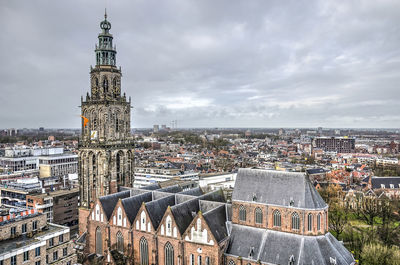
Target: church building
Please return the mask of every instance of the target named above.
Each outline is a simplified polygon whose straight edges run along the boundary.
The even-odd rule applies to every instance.
[[[295,264],[342,265],[356,264],[352,254],[328,232],[328,206],[322,199],[305,174],[253,169],[239,169],[231,203],[227,203],[221,190],[205,194],[200,188],[184,190],[177,185],[161,189],[158,184],[140,189],[132,188],[122,188],[120,192],[98,198],[92,208],[88,217],[86,231],[86,254],[92,259],[103,264],[217,265]]]

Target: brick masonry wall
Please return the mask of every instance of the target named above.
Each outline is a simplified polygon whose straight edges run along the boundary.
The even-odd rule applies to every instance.
[[[296,208],[282,207],[270,206],[261,204],[244,202],[238,202],[234,201],[232,204],[232,222],[238,224],[262,228],[266,228],[274,230],[293,233],[297,234],[312,235],[324,234],[328,231],[327,220],[327,210],[318,210],[316,211],[304,210]],[[273,213],[275,210],[279,210],[281,214],[281,227],[273,227]],[[300,223],[299,230],[292,230],[292,214],[296,211],[299,215]],[[262,224],[255,224],[255,210],[258,206],[263,212],[263,217]],[[239,209],[241,205],[245,207],[246,211],[246,221],[241,221],[239,218]],[[308,219],[307,217],[310,212],[313,216],[312,223],[312,231],[308,231]],[[317,229],[317,216],[319,213],[321,216],[321,226],[319,232]]]

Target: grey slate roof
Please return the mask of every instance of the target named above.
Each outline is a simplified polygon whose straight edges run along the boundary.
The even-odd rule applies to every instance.
[[[300,208],[313,209],[319,209],[327,207],[327,205],[323,200],[311,183],[307,176],[303,173],[286,172],[269,170],[249,169],[240,169],[237,176],[234,190],[232,196],[232,200],[252,202],[253,201],[261,203],[285,206],[289,206],[292,200],[294,204],[292,206]]]
[[[218,202],[226,202],[225,199],[223,192],[221,189],[219,189],[205,194],[198,197],[198,198],[202,200],[206,200]]]
[[[182,188],[178,185],[172,185],[174,186],[170,186],[160,189],[159,189],[156,191],[162,192],[177,193],[182,191]]]
[[[390,184],[393,184],[395,189],[400,189],[400,177],[372,177],[371,180],[372,185],[372,189],[382,189],[381,184],[385,185],[386,190],[387,189],[390,189]]]
[[[166,197],[146,203],[145,205],[148,213],[152,222],[153,226],[155,230],[157,229],[161,221],[168,206],[174,206],[175,204],[175,195],[171,195]]]
[[[218,243],[220,242],[228,236],[226,225],[226,209],[225,205],[221,205],[214,209],[203,214],[203,216],[207,223],[211,231]]]
[[[200,199],[196,198],[177,205],[171,207],[171,211],[173,215],[178,228],[181,235],[183,234],[192,221],[197,214],[200,209],[199,206],[199,200]]]
[[[107,221],[110,218],[115,206],[117,203],[119,199],[123,199],[129,197],[131,192],[129,191],[131,190],[126,190],[120,192],[104,196],[99,198],[100,202],[102,205],[102,207],[106,215]]]
[[[146,190],[155,190],[160,189],[160,187],[158,183],[155,184],[146,186],[141,188],[141,189]]]
[[[232,227],[230,242],[226,252],[228,254],[254,260],[259,260],[266,263],[273,264],[288,264],[289,259],[293,255],[296,264],[303,265],[315,264],[322,265],[330,265],[330,259],[336,259],[336,265],[348,265],[354,263],[354,259],[348,250],[329,233],[318,236],[305,236],[269,230],[237,225],[233,224]]]
[[[137,214],[137,213],[143,202],[147,202],[152,200],[152,194],[151,192],[147,192],[142,194],[123,199],[121,202],[124,208],[129,221],[131,223],[133,222]]]

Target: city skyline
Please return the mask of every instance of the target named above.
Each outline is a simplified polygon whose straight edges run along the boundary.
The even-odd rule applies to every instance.
[[[244,127],[263,128],[295,127],[398,128],[400,123],[399,108],[395,100],[399,93],[396,87],[400,80],[399,68],[400,60],[397,10],[399,2],[326,3],[322,1],[298,1],[285,5],[277,1],[248,3],[177,1],[158,2],[122,1],[115,3],[107,3],[107,10],[118,50],[117,65],[123,68],[122,90],[132,97],[132,128],[150,127],[154,124],[169,124],[173,120],[178,120],[178,127]],[[7,63],[2,66],[2,93],[0,97],[0,121],[2,127],[29,128],[80,128],[79,95],[85,96],[90,87],[87,73],[91,64],[95,64],[94,44],[98,33],[98,24],[103,15],[104,5],[94,5],[95,1],[57,3],[41,1],[33,2],[1,2],[0,20],[5,26],[0,53]]]

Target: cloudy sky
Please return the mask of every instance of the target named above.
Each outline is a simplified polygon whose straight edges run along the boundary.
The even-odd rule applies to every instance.
[[[79,128],[80,124],[80,97],[89,90],[89,66],[95,64],[94,47],[106,4],[117,50],[117,64],[123,68],[122,91],[133,98],[132,125],[137,128],[148,127],[154,124],[171,124],[171,120],[178,120],[178,127],[383,127],[398,128],[400,124],[400,1],[335,1],[205,0],[129,0],[97,1],[12,0],[0,2],[1,39],[0,44],[0,128],[21,127]]]

